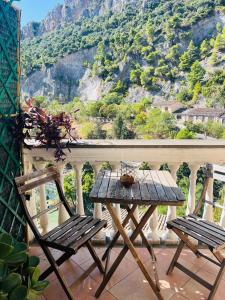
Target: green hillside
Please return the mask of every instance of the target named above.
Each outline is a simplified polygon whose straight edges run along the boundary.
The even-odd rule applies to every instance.
[[[202,96],[206,99],[208,106],[219,102],[221,106],[225,106],[225,73],[221,65],[225,59],[225,32],[222,21],[215,24],[214,28],[204,33],[205,37],[202,40],[202,33],[198,35],[198,24],[206,20],[211,20],[216,14],[225,15],[225,0],[156,0],[148,2],[146,9],[128,7],[120,13],[96,17],[92,19],[84,18],[78,22],[67,25],[60,29],[29,40],[24,40],[22,44],[22,66],[24,78],[44,66],[54,65],[59,59],[79,50],[97,47],[97,50],[93,65],[86,65],[92,70],[92,74],[100,77],[106,82],[113,82],[114,86],[111,91],[121,97],[125,96],[129,87],[134,86],[141,86],[153,93],[159,92],[169,81],[171,85],[177,81],[180,87],[176,94],[178,100],[187,103],[194,103]],[[126,66],[126,71],[121,78],[120,69],[121,64]],[[205,29],[200,27],[199,32]]]

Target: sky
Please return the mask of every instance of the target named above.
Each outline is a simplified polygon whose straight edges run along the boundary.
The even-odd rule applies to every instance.
[[[48,11],[55,7],[58,3],[63,3],[63,0],[20,0],[19,2],[15,1],[14,4],[22,10],[22,14],[21,25],[23,26],[27,24],[28,22],[33,21],[39,21],[41,20],[47,15]]]

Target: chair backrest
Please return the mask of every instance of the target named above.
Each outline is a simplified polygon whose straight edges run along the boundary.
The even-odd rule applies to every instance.
[[[214,209],[215,208],[225,209],[225,205],[221,205],[215,202],[211,198],[212,201],[206,200],[206,195],[210,180],[211,179],[217,180],[221,182],[225,183],[225,166],[222,166],[214,164],[207,164],[206,167],[206,178],[204,184],[203,189],[199,203],[198,203],[194,212],[194,214],[197,214],[200,210],[202,206],[203,203],[207,203],[208,205],[212,205]]]
[[[40,171],[36,171],[32,173],[16,178],[15,181],[19,198],[25,215],[26,219],[32,230],[36,238],[38,238],[41,236],[37,227],[34,221],[43,215],[48,213],[52,211],[62,205],[64,206],[70,216],[74,215],[64,195],[60,180],[60,175],[58,171],[55,167],[51,167]],[[48,183],[53,181],[55,184],[58,192],[59,198],[59,202],[54,205],[52,205],[48,208],[38,212],[37,214],[32,216],[29,211],[27,207],[27,203],[30,199],[28,192],[39,187],[44,184]]]

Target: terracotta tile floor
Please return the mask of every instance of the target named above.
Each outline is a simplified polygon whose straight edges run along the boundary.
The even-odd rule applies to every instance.
[[[131,254],[128,253],[113,276],[99,300],[145,300],[149,299],[153,300],[157,299],[139,269]],[[196,282],[177,269],[169,277],[165,274],[175,250],[172,248],[155,248],[158,264],[158,271],[162,293],[164,300],[200,300],[207,299],[208,294],[208,290],[200,285]],[[95,300],[94,294],[102,279],[101,275],[97,269],[93,267],[93,261],[85,247],[78,252],[78,254],[62,265],[61,269],[67,282],[71,288],[76,300]],[[183,264],[202,277],[209,282],[213,282],[218,271],[217,267],[201,258],[197,258],[188,250],[184,250],[179,260]],[[64,293],[54,274],[49,277],[50,284],[41,300],[68,300]],[[143,248],[138,248],[138,252],[148,270],[152,273],[151,262],[148,252]],[[47,263],[45,258],[39,247],[32,247],[30,251],[32,255],[38,255],[41,259],[41,268],[44,269]],[[224,275],[214,300],[221,300],[225,299],[224,293],[225,287],[225,275]],[[111,263],[116,258],[121,248],[115,248],[111,254]],[[105,248],[96,248],[98,254],[101,255]],[[56,258],[60,253],[54,251]]]

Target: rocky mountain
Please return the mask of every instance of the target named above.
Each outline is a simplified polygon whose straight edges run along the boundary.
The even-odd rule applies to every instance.
[[[225,0],[94,0],[65,0],[63,5],[58,6],[48,14],[46,18],[40,23],[29,23],[22,31],[22,68],[23,72],[22,81],[22,95],[27,97],[41,95],[51,99],[59,99],[64,102],[71,100],[75,97],[79,97],[83,101],[96,101],[106,94],[115,92],[129,102],[135,102],[145,97],[151,97],[155,100],[181,98],[182,101],[204,100],[211,104],[212,91],[207,90],[207,86],[215,72],[223,70],[225,43]],[[197,80],[193,79],[194,63],[204,69],[203,76],[197,75]],[[197,97],[193,95],[196,84],[200,85]]]
[[[139,1],[135,0],[65,0],[63,4],[56,7],[56,8],[49,12],[45,19],[41,23],[36,22],[32,22],[28,24],[23,28],[22,33],[22,39],[31,38],[43,35],[45,33],[61,28],[66,24],[76,22],[84,18],[92,18],[96,16],[100,16],[109,14],[118,13],[122,11],[129,4],[134,6],[138,4],[138,7],[145,7],[147,0],[143,0]]]

